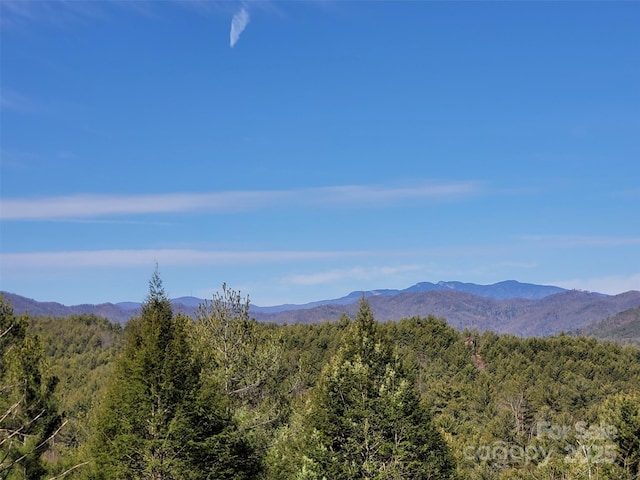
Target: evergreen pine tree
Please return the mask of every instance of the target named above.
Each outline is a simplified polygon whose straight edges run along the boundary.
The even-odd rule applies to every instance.
[[[211,302],[205,302],[199,307],[193,335],[194,343],[198,348],[203,367],[202,373],[203,389],[215,390],[224,397],[228,414],[243,432],[245,440],[252,445],[257,463],[261,462],[271,441],[273,425],[281,421],[286,404],[278,384],[278,378],[282,348],[272,329],[261,328],[249,315],[250,306],[248,297],[243,298],[240,293],[222,284],[222,293],[215,293]]]
[[[61,420],[53,394],[56,384],[56,379],[45,374],[43,354],[38,337],[29,333],[27,317],[16,317],[10,304],[0,296],[0,479],[40,479],[47,473],[41,457],[47,449],[61,424]]]
[[[640,392],[625,392],[616,394],[608,397],[600,408],[606,426],[610,431],[611,440],[616,444],[615,461],[626,470],[631,478],[640,480]]]
[[[157,270],[150,283],[150,293],[142,307],[140,318],[131,319],[126,328],[126,337],[124,349],[116,364],[114,375],[103,404],[97,424],[97,435],[93,447],[96,462],[95,477],[112,479],[117,478],[130,479],[246,478],[256,467],[243,459],[249,458],[246,446],[235,430],[220,396],[211,391],[204,392],[200,387],[200,366],[193,355],[188,340],[187,329],[191,321],[186,317],[173,314],[169,299],[165,295]]]
[[[444,479],[451,478],[454,466],[446,444],[432,424],[429,412],[420,402],[412,381],[404,373],[390,343],[381,336],[368,303],[363,299],[356,317],[348,332],[340,349],[325,368],[308,404],[304,425],[305,439],[302,443],[302,465],[296,474],[302,478],[353,479],[357,478],[376,479]]]

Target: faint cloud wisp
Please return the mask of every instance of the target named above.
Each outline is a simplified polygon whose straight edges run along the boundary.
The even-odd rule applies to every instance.
[[[0,92],[0,109],[13,112],[27,114],[34,113],[37,109],[33,101],[28,97],[21,93],[9,88],[3,86],[2,90]]]
[[[139,2],[106,2],[90,1],[86,2],[61,0],[43,1],[2,0],[2,15],[0,15],[0,25],[5,28],[17,29],[22,28],[34,22],[49,25],[63,26],[71,22],[86,20],[105,20],[105,9],[113,5],[120,6],[125,6],[129,3],[141,3]]]
[[[640,244],[640,237],[617,237],[565,235],[521,235],[516,238],[528,243],[534,243],[538,246],[569,248],[592,247],[610,247]]]
[[[457,199],[481,193],[474,183],[445,183],[411,187],[367,186],[359,185],[283,190],[256,190],[191,193],[131,194],[84,194],[39,198],[3,198],[0,220],[42,220],[87,218],[191,212],[228,213],[260,210],[272,207],[309,206],[318,208],[369,207],[392,207],[411,201],[421,200],[430,202]]]
[[[581,290],[593,292],[597,292],[612,295],[618,294],[632,290],[640,290],[640,273],[636,273],[628,276],[618,275],[614,275],[598,278],[576,279],[572,280],[555,282],[554,284],[564,288]]]
[[[308,274],[299,274],[288,277],[285,281],[288,283],[298,285],[316,285],[349,279],[366,280],[372,280],[381,277],[385,277],[412,271],[419,271],[424,268],[420,265],[402,265],[391,267],[356,267],[345,269],[338,269]]]
[[[87,218],[111,216],[189,212],[206,211],[219,213],[257,208],[266,204],[282,195],[282,192],[264,192],[239,191],[235,192],[154,194],[146,195],[76,195],[31,199],[3,199],[0,220],[17,220]]]
[[[29,269],[41,270],[67,268],[123,268],[147,266],[159,263],[165,266],[189,266],[268,263],[295,262],[307,260],[324,260],[360,256],[362,252],[355,251],[265,250],[237,251],[182,249],[114,249],[106,250],[4,253],[0,254],[0,263],[4,269],[22,271]]]
[[[232,18],[230,33],[230,47],[233,48],[238,41],[240,36],[247,26],[250,20],[249,12],[244,5]]]

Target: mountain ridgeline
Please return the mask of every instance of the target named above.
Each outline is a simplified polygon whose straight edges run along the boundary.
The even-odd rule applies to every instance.
[[[289,304],[265,307],[250,305],[251,316],[259,321],[281,324],[312,323],[337,320],[344,314],[354,317],[360,298],[367,298],[377,319],[383,321],[430,315],[442,318],[459,331],[466,328],[525,336],[543,336],[566,332],[591,332],[585,328],[603,321],[604,329],[613,324],[605,322],[609,318],[640,306],[640,291],[631,291],[613,296],[590,292],[563,289],[555,286],[529,284],[511,280],[490,285],[456,282],[422,282],[402,290],[386,289],[353,292],[343,297],[300,304]],[[65,316],[83,314],[91,314],[121,323],[139,314],[141,304],[134,302],[111,304],[66,306],[51,302],[39,302],[9,293],[3,293],[12,303],[16,312],[40,316]],[[180,297],[170,301],[175,311],[194,317],[205,300],[194,297]],[[595,329],[593,335],[615,338],[603,331]],[[635,328],[624,334],[634,336]]]

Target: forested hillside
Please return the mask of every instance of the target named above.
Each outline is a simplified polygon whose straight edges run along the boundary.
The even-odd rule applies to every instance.
[[[597,338],[605,339],[615,341],[619,343],[635,345],[640,348],[640,306],[638,306],[621,312],[598,322],[577,330],[575,333],[579,335],[593,336]]]
[[[140,314],[123,327],[92,315],[77,315],[63,318],[16,316],[6,299],[0,304],[0,478],[15,479],[61,478],[246,479],[401,479],[638,479],[640,474],[640,349],[588,338],[562,335],[543,338],[527,338],[452,328],[444,319],[420,315],[393,322],[377,322],[370,304],[363,299],[354,315],[334,322],[280,326],[251,320],[248,300],[225,286],[200,308],[194,318],[174,312],[156,273]]]

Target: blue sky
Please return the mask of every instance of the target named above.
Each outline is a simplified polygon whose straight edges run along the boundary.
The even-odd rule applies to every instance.
[[[210,297],[225,282],[260,305],[299,303],[341,296],[355,290],[407,287],[420,281],[456,280],[486,284],[508,279],[612,293],[640,288],[640,2],[233,2],[229,1],[77,2],[1,0],[1,124],[0,289],[40,300],[69,304],[143,300],[157,261],[168,295]]]

